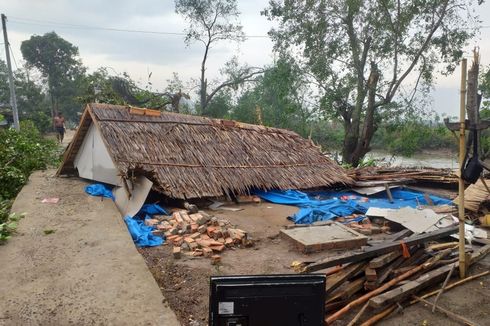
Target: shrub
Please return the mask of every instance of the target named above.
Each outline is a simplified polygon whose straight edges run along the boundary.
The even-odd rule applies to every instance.
[[[14,233],[17,226],[17,222],[23,217],[23,214],[10,213],[11,201],[9,200],[0,201],[0,245],[5,243],[11,236],[12,233]]]
[[[0,244],[6,241],[17,226],[17,221],[23,216],[15,213],[10,213],[11,201],[17,194],[26,182],[29,176],[34,170],[45,169],[50,166],[57,164],[59,160],[59,148],[55,141],[44,139],[32,122],[28,121],[21,121],[21,131],[18,132],[13,129],[0,129]]]
[[[51,165],[56,164],[59,159],[58,146],[54,141],[44,139],[31,121],[21,121],[21,130],[19,133],[13,129],[8,129],[0,130],[0,200],[10,199],[15,197],[27,180],[30,174],[35,170],[44,169]]]

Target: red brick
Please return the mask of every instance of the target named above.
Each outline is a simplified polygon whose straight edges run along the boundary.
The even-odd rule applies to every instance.
[[[174,246],[173,249],[173,256],[176,260],[177,259],[181,258],[181,250],[180,246]]]
[[[211,264],[216,265],[214,264],[219,264],[221,261],[221,256],[219,255],[212,255],[211,258]]]

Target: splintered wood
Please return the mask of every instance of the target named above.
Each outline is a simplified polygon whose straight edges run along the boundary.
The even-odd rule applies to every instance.
[[[413,181],[428,182],[448,184],[458,184],[458,177],[453,169],[422,168],[412,168],[384,167],[365,167],[363,168],[352,169],[348,171],[348,175],[353,178],[357,182],[361,182],[368,183],[366,182],[387,181]]]
[[[157,229],[155,233],[159,232],[164,234],[168,243],[173,244],[173,257],[178,260],[181,256],[181,252],[186,255],[197,257],[201,256],[212,259],[212,263],[216,264],[220,262],[219,254],[227,248],[244,247],[252,246],[253,242],[247,238],[247,233],[241,229],[235,228],[226,220],[213,217],[202,211],[190,215],[186,210],[174,211],[171,217],[162,216],[156,219],[146,220],[146,224],[155,225]]]
[[[433,243],[457,232],[457,227],[448,227],[439,230],[410,236],[400,240],[400,233],[378,245],[357,251],[351,251],[342,256],[333,256],[317,262],[308,261],[303,263],[303,272],[324,271],[327,277],[325,290],[326,294],[325,308],[326,312],[325,324],[329,325],[342,318],[353,309],[356,315],[349,324],[371,325],[395,311],[396,307],[413,303],[409,300],[431,286],[436,286],[444,281],[443,287],[446,292],[453,286],[447,283],[454,273],[450,273],[458,264],[458,252],[454,242]],[[490,252],[490,244],[480,248],[475,248],[470,255],[469,264],[475,263]],[[441,312],[444,308],[435,305]],[[421,294],[421,298],[427,297]]]

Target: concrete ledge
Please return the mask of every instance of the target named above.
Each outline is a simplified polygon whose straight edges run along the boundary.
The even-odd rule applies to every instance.
[[[88,196],[82,191],[86,183],[78,179],[53,178],[55,171],[35,172],[15,201],[13,211],[26,213],[26,217],[20,222],[19,233],[5,245],[0,247],[0,325],[92,325],[180,325],[168,305],[146,265],[142,256],[137,252],[124,223],[112,201]],[[47,197],[60,197],[59,204],[42,204],[41,200]],[[53,230],[54,233],[46,235],[44,230]]]

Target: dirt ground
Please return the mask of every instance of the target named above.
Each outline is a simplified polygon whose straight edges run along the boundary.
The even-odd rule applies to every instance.
[[[280,227],[291,223],[285,218],[297,210],[293,207],[264,203],[240,205],[244,210],[236,212],[224,211],[207,211],[208,213],[227,219],[238,227],[248,232],[255,241],[255,247],[224,251],[222,255],[222,264],[218,266],[211,265],[210,260],[205,258],[184,256],[177,260],[172,257],[170,245],[158,247],[138,249],[144,257],[162,292],[168,300],[170,306],[176,313],[182,325],[198,326],[207,324],[209,285],[209,276],[214,275],[263,274],[294,273],[290,266],[293,261],[315,260],[340,253],[335,251],[330,251],[307,255],[299,253],[289,242],[278,237]],[[483,325],[489,325],[490,301],[490,277],[488,276],[450,290],[439,299],[440,305]],[[440,313],[432,314],[430,310],[421,304],[416,304],[379,323],[383,325],[457,325]],[[490,256],[471,269],[471,274],[490,269]],[[358,311],[359,307],[333,325],[346,325]]]
[[[17,234],[4,245],[0,246],[0,325],[160,325],[171,326],[179,324],[158,288],[143,259],[137,252],[124,222],[112,201],[89,196],[83,191],[88,182],[75,178],[54,178],[54,169],[43,172],[39,171],[32,174],[29,181],[16,198],[12,210],[18,213],[25,212],[26,216],[20,221]],[[42,198],[60,197],[58,204],[41,203]]]

